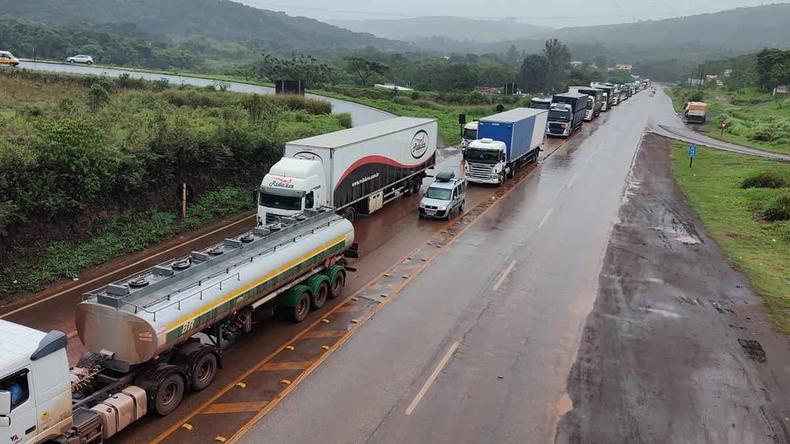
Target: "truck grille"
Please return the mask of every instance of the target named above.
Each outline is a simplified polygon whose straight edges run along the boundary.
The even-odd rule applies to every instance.
[[[493,169],[492,165],[486,164],[481,164],[469,163],[469,176],[471,177],[485,179],[490,178],[495,176],[492,173]]]
[[[556,123],[549,123],[549,131],[552,133],[557,134],[561,134],[564,132],[564,128],[561,127],[560,124]]]
[[[274,223],[279,222],[279,220],[280,216],[269,213],[266,213],[266,218],[265,225],[273,224]]]

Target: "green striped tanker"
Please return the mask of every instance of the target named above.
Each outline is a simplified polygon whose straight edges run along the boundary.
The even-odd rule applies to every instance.
[[[187,390],[200,391],[212,383],[219,368],[223,348],[252,329],[253,312],[281,313],[296,322],[302,322],[312,309],[321,308],[328,299],[341,295],[346,279],[345,254],[353,250],[354,226],[329,208],[321,207],[287,217],[276,218],[246,234],[225,240],[208,248],[166,261],[134,275],[85,294],[75,311],[78,336],[89,352],[69,371],[66,352],[67,336],[60,332],[45,333],[0,319],[0,427],[0,441],[14,442],[13,437],[25,435],[25,430],[34,430],[36,436],[24,436],[33,442],[93,443],[106,440],[150,412],[163,416],[175,411]],[[15,406],[11,393],[21,390],[34,394]]]

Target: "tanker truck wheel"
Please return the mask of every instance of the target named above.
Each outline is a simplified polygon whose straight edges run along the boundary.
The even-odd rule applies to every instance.
[[[213,381],[217,373],[218,363],[216,356],[214,354],[209,352],[204,354],[197,359],[194,365],[190,383],[191,388],[196,391],[200,391],[208,387]]]
[[[335,266],[330,269],[328,274],[329,280],[330,289],[329,298],[334,299],[338,297],[342,294],[343,289],[345,285],[345,279],[346,277],[345,272],[342,266]]]
[[[324,306],[329,296],[329,282],[328,278],[322,275],[315,275],[308,281],[308,285],[310,288],[312,293],[311,298],[311,310],[318,310]]]
[[[298,285],[290,290],[282,302],[282,307],[283,312],[289,319],[295,323],[299,323],[305,320],[310,312],[311,300],[311,294],[309,288],[304,285]]]

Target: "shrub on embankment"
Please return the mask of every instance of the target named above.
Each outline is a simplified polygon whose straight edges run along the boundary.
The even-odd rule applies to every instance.
[[[0,129],[3,135],[0,142],[0,297],[21,290],[36,290],[43,281],[74,275],[74,266],[45,273],[46,280],[33,283],[14,274],[21,262],[29,263],[33,255],[45,256],[51,242],[88,242],[95,234],[107,234],[106,223],[122,216],[135,221],[137,215],[153,211],[169,211],[178,207],[178,186],[184,182],[188,184],[191,202],[199,202],[204,195],[225,186],[248,189],[257,184],[272,162],[281,156],[284,141],[339,129],[349,119],[329,115],[332,106],[325,102],[295,97],[272,97],[241,94],[202,88],[173,87],[162,81],[146,82],[126,77],[119,79],[74,77],[18,70],[0,74]],[[204,211],[218,217],[238,209],[234,201],[239,193],[225,194],[209,202]],[[83,267],[108,258],[106,254],[92,254],[90,260],[76,261]],[[244,193],[244,207],[250,207],[249,193]],[[161,231],[163,236],[173,233],[170,229]],[[184,224],[179,230],[194,228]],[[107,251],[119,251],[117,245]],[[214,215],[212,208],[221,207]],[[127,224],[124,229],[135,229]]]

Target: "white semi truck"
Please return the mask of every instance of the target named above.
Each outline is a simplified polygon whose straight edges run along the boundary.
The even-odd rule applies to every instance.
[[[167,415],[177,408],[186,392],[204,390],[215,378],[224,348],[252,328],[253,310],[272,315],[276,309],[298,322],[306,318],[311,309],[321,308],[328,298],[339,296],[346,281],[344,254],[352,245],[355,232],[351,223],[325,207],[279,218],[250,232],[189,255],[173,259],[84,295],[75,312],[78,336],[89,352],[70,370],[66,352],[67,335],[56,331],[46,333],[0,319],[0,443],[53,442],[75,444],[101,443],[148,414]]]
[[[478,129],[479,121],[473,121],[465,124],[463,128],[462,137],[462,150],[465,150],[471,142],[478,139]]]
[[[293,215],[303,210],[327,206],[351,220],[358,214],[371,214],[400,196],[419,192],[426,170],[435,166],[438,132],[437,120],[433,119],[399,117],[380,122],[286,143],[284,157],[273,166],[263,180],[258,193],[258,226],[262,226],[279,217]]]

